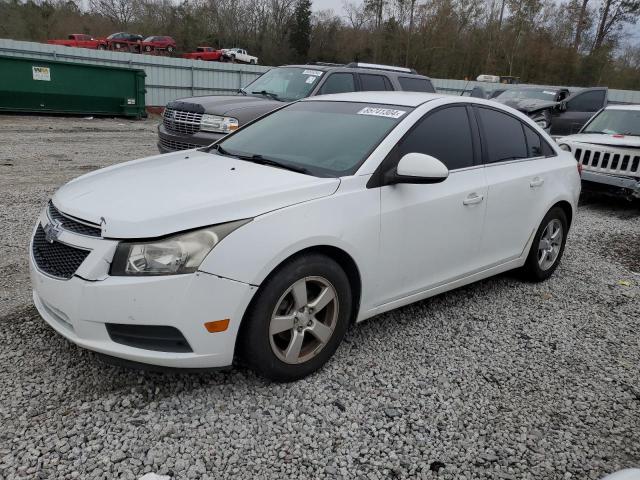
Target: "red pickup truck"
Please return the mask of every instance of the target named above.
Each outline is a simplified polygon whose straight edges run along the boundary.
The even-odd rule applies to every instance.
[[[69,47],[96,49],[104,50],[108,47],[105,39],[96,39],[90,35],[82,34],[70,34],[67,39],[55,39],[46,41],[48,44],[68,46]]]
[[[201,46],[202,47],[197,47],[195,52],[186,53],[182,55],[182,58],[199,60],[208,61],[225,61],[224,53],[220,50],[214,49],[213,47]]]

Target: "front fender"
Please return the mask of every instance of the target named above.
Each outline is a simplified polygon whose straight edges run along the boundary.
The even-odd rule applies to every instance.
[[[286,259],[305,249],[321,246],[335,247],[350,255],[356,264],[363,280],[361,300],[363,307],[369,290],[364,278],[376,278],[375,270],[378,266],[379,244],[380,200],[379,189],[365,189],[367,176],[344,178],[337,192],[330,196],[280,209],[257,217],[228,236],[212,250],[200,267],[202,271],[257,286],[261,285],[267,276]]]

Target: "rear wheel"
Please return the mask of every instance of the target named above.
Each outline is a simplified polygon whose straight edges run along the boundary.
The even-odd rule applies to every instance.
[[[554,207],[546,214],[539,227],[534,238],[528,257],[522,271],[524,278],[531,281],[538,282],[548,279],[553,273],[559,264],[563,254],[566,242],[566,236],[568,232],[568,224],[565,212],[559,207]]]
[[[240,359],[260,375],[276,381],[292,381],[306,376],[322,367],[334,353],[340,344],[348,326],[352,308],[351,288],[346,274],[333,259],[318,254],[311,254],[294,258],[281,267],[265,281],[244,318],[238,344]]]
[[[167,52],[171,52],[170,53],[174,51],[174,47],[172,46],[168,46],[167,50],[169,51]]]

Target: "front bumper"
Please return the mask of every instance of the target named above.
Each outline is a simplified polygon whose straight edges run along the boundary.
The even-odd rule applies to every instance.
[[[184,150],[208,146],[217,141],[226,135],[221,133],[205,132],[201,131],[191,135],[172,132],[166,129],[162,122],[158,127],[158,148],[161,153],[167,153],[180,150]]]
[[[625,192],[636,198],[640,198],[640,180],[637,178],[626,176],[615,175],[604,173],[591,171],[583,168],[582,177],[583,182],[590,182],[599,184]]]
[[[256,289],[254,286],[202,272],[182,275],[141,277],[115,277],[106,275],[96,280],[86,280],[79,276],[79,272],[90,272],[94,270],[87,263],[106,261],[93,252],[85,260],[74,276],[67,280],[55,278],[39,270],[31,253],[29,261],[34,303],[42,317],[56,332],[83,348],[131,361],[166,367],[191,368],[205,368],[224,367],[232,364],[237,333],[244,313]],[[170,326],[180,331],[191,348],[190,352],[157,351],[134,347],[114,341],[107,331],[106,323],[143,326]],[[203,323],[224,319],[230,319],[227,331],[209,334]],[[68,244],[80,243],[84,240],[78,236],[76,243],[71,235],[66,235]]]

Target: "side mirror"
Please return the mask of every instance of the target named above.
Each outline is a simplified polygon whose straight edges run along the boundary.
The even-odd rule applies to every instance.
[[[567,101],[565,100],[563,100],[557,104],[556,107],[558,111],[563,112],[567,110]]]
[[[385,175],[385,184],[396,184],[400,183],[421,184],[439,183],[445,180],[449,174],[448,168],[438,159],[429,155],[418,153],[409,153],[401,158],[396,168]]]

